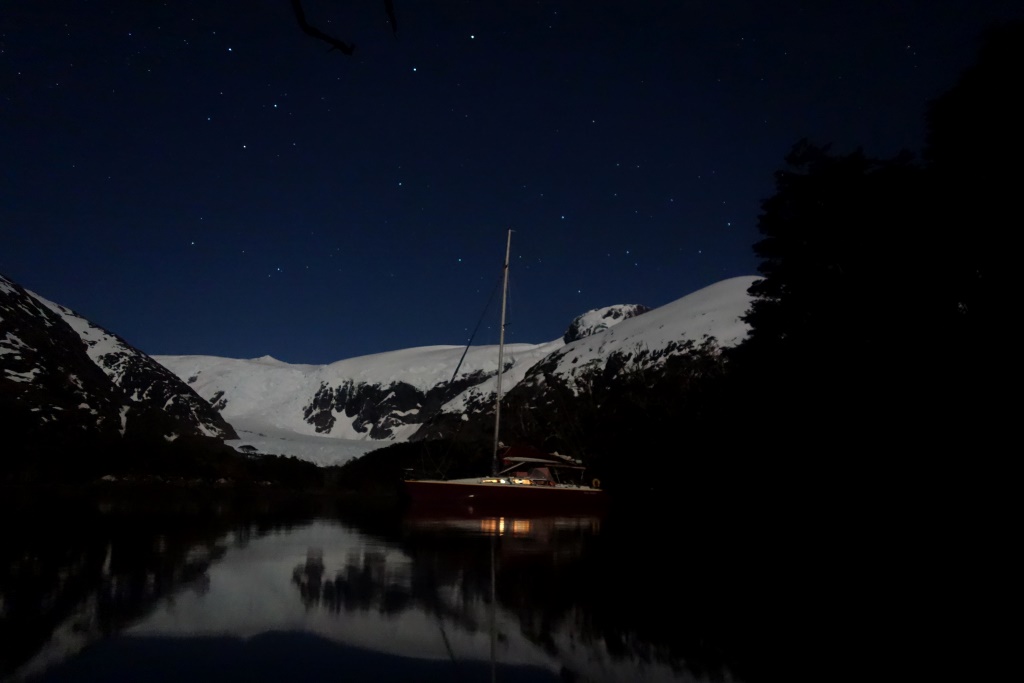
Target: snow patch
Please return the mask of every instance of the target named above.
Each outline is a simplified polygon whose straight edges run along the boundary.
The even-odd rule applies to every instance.
[[[122,437],[124,436],[126,431],[127,417],[130,407],[126,405],[121,407],[120,412],[120,433]]]
[[[11,381],[28,383],[34,381],[35,378],[40,372],[38,368],[32,368],[28,371],[23,373],[8,369],[4,369],[5,373]]]

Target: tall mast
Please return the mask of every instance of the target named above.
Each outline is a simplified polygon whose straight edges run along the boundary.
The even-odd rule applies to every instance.
[[[492,475],[496,475],[498,471],[498,457],[500,416],[502,393],[503,360],[504,350],[504,340],[506,321],[506,314],[510,251],[512,230],[508,229],[506,253],[503,270],[503,287],[501,317],[499,337],[498,369],[497,380],[494,438],[492,461]]]

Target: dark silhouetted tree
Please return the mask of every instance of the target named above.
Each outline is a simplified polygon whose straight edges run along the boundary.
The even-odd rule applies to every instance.
[[[747,417],[761,423],[759,430],[787,434],[787,443],[797,452],[812,453],[821,449],[860,449],[900,423],[914,407],[912,396],[921,374],[906,346],[915,342],[912,336],[926,316],[922,309],[927,241],[920,209],[923,175],[906,154],[889,160],[872,159],[859,150],[843,156],[801,140],[786,158],[787,168],[776,172],[776,194],[764,201],[758,227],[763,237],[754,247],[763,277],[749,289],[754,299],[745,320],[753,326],[749,340],[733,354],[750,383],[745,393],[761,396]]]
[[[934,225],[950,234],[945,266],[944,290],[945,302],[951,315],[959,315],[956,331],[961,332],[963,343],[991,343],[993,334],[998,334],[1009,311],[1012,275],[1018,271],[1017,254],[1010,241],[1021,228],[1021,196],[1024,180],[1024,21],[992,28],[985,36],[977,61],[967,69],[950,90],[932,102],[928,112],[928,135],[925,153],[935,198],[932,207]]]
[[[1024,23],[1017,22],[989,32],[976,64],[930,106],[926,166],[913,165],[908,155],[888,160],[871,159],[859,151],[841,156],[803,140],[786,157],[787,167],[776,174],[776,194],[765,201],[758,225],[763,239],[755,245],[763,277],[749,289],[755,300],[746,318],[753,328],[749,340],[733,355],[744,372],[748,395],[758,389],[765,399],[749,413],[762,433],[774,428],[805,449],[798,435],[822,442],[867,446],[900,437],[920,453],[922,444],[982,444],[998,426],[995,387],[999,381],[992,350],[1010,313],[1011,273],[1016,272],[1010,240],[1019,223],[1024,156]]]
[[[914,311],[897,310],[915,286],[914,278],[920,269],[916,253],[922,236],[916,202],[919,194],[920,172],[910,164],[909,154],[890,160],[869,159],[860,150],[844,156],[831,155],[828,149],[801,140],[786,158],[787,168],[776,173],[777,194],[764,201],[758,227],[763,237],[753,248],[762,261],[758,271],[765,276],[750,288],[755,300],[746,319],[753,327],[753,341],[780,351],[790,348],[804,355],[816,349],[887,346],[889,332],[876,323],[898,325]]]

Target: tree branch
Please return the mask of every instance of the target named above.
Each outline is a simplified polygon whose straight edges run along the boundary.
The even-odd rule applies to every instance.
[[[327,34],[307,22],[301,0],[291,0],[292,7],[301,30],[308,35],[331,45],[331,49],[337,49],[346,55],[352,55],[355,48],[353,44],[344,42]]]

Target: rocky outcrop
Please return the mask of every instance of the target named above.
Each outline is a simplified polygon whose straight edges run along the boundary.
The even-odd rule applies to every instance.
[[[15,443],[17,448],[80,448],[86,444],[116,443],[128,437],[173,440],[183,436],[225,438],[235,437],[234,430],[213,408],[172,373],[113,334],[93,324],[68,309],[39,297],[0,275],[0,414],[4,420],[4,442]]]
[[[346,380],[336,387],[323,382],[303,411],[303,419],[319,433],[331,433],[336,421],[336,416],[345,415],[357,433],[374,440],[392,439],[401,427],[424,424],[439,412],[443,404],[469,388],[487,379],[486,373],[477,372],[454,381],[436,385],[424,391],[406,382],[394,382],[384,385]]]
[[[125,395],[133,404],[160,411],[178,424],[179,434],[213,437],[221,439],[237,437],[234,430],[212,406],[166,368],[116,335],[92,323],[65,307],[31,295],[56,313],[77,333],[90,358]]]
[[[650,311],[651,309],[645,306],[637,304],[619,305],[591,310],[577,317],[570,323],[569,327],[563,336],[563,341],[567,344],[597,333],[602,332],[623,321]]]

